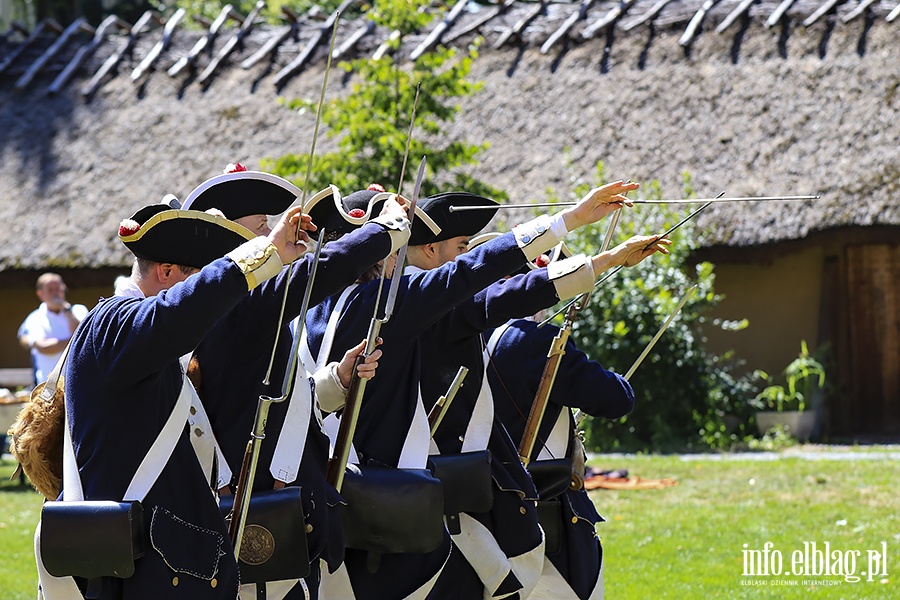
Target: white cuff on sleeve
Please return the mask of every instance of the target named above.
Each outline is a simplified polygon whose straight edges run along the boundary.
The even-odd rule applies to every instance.
[[[411,233],[410,223],[408,219],[394,219],[383,216],[379,216],[369,221],[378,223],[384,227],[390,233],[392,246],[389,254],[395,252],[406,243]]]
[[[555,286],[559,300],[566,300],[591,291],[593,287],[595,278],[591,257],[583,255],[578,255],[573,257],[552,262],[547,268],[549,278]]]
[[[349,390],[342,385],[337,372],[338,362],[332,362],[327,365],[313,374],[313,378],[315,383],[316,395],[320,410],[329,413],[337,411],[344,406],[347,394]]]
[[[513,230],[517,243],[528,261],[532,261],[543,253],[554,247],[560,240],[553,229],[552,216],[542,215],[526,223],[515,226]]]

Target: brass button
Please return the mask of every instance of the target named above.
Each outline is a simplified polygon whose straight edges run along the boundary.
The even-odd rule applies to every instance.
[[[172,578],[172,585],[175,586],[176,586],[179,584],[179,580],[177,576]]]
[[[214,577],[210,582],[211,588],[216,588],[217,586],[217,581]]]
[[[523,505],[519,510],[522,515],[525,515],[527,512],[527,510]]]
[[[314,528],[313,527],[311,524],[306,524],[305,529],[305,530],[307,534],[312,533]]]
[[[577,524],[578,520],[578,518],[574,516],[573,516],[571,520],[573,524]]]

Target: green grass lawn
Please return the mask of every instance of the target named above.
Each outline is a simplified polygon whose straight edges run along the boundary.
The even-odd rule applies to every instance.
[[[590,493],[608,522],[599,527],[606,554],[606,597],[612,600],[673,598],[711,600],[748,598],[899,599],[896,558],[900,547],[900,460],[804,460],[783,453],[778,461],[753,460],[755,455],[731,455],[719,460],[684,460],[676,456],[628,456],[602,457],[590,463],[601,468],[626,468],[632,476],[644,478],[674,477],[679,484],[665,489],[616,491],[600,490]],[[36,577],[32,553],[32,538],[42,502],[39,494],[8,480],[14,466],[8,461],[0,465],[0,589],[4,600],[33,599]],[[744,550],[762,550],[767,542],[783,556],[783,570],[790,570],[792,553],[803,548],[804,542],[814,542],[820,550],[826,542],[843,557],[862,551],[855,570],[858,575],[867,568],[867,551],[887,548],[887,576],[851,583],[840,577],[744,576]],[[811,586],[802,582],[812,579],[840,584]],[[861,449],[852,452],[872,453]]]
[[[698,460],[685,461],[675,456],[602,457],[591,464],[605,469],[627,468],[630,475],[645,478],[676,477],[678,485],[664,489],[624,491],[597,490],[590,495],[608,522],[599,526],[607,559],[605,571],[606,597],[612,599],[670,598],[675,599],[801,598],[842,599],[900,599],[895,558],[900,547],[900,499],[897,492],[900,475],[900,462],[893,460],[807,460],[782,456],[778,461],[761,461],[738,455],[720,461]],[[744,550],[762,550],[767,542],[782,555],[784,573],[792,569],[792,552],[804,549],[804,542],[814,542],[820,551],[828,541],[832,553],[836,550],[849,561],[854,549],[862,552],[855,569],[857,575],[866,569],[867,551],[887,548],[887,577],[874,577],[875,581],[844,582],[844,577],[744,576]],[[827,580],[826,584],[808,585],[807,580]]]

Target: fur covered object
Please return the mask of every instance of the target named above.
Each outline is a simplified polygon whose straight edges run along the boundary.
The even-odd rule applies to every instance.
[[[60,386],[52,396],[42,393],[46,384],[41,382],[32,392],[30,401],[23,407],[7,434],[11,437],[10,451],[37,491],[49,500],[56,500],[61,490],[65,408],[64,387]]]

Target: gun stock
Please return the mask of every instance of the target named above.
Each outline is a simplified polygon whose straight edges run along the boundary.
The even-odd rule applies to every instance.
[[[576,304],[572,304],[566,315],[564,324],[554,338],[548,353],[548,358],[528,417],[519,448],[519,456],[523,466],[528,464],[536,442],[539,430],[559,368],[577,311]]]

